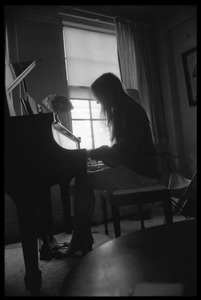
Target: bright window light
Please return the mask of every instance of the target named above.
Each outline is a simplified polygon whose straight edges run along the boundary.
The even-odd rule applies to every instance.
[[[75,135],[81,138],[81,148],[85,148],[89,149],[98,147],[102,145],[111,145],[109,131],[106,125],[106,120],[102,119],[100,112],[102,107],[96,102],[91,93],[90,87],[94,80],[104,73],[109,72],[113,73],[120,78],[119,66],[118,64],[116,40],[115,34],[99,32],[95,31],[64,26],[63,28],[65,53],[66,71],[67,75],[69,96],[74,108],[71,112],[72,130]]]

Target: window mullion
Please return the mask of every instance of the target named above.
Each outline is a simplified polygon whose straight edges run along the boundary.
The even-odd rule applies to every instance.
[[[95,146],[94,133],[93,124],[92,113],[91,102],[89,99],[89,107],[90,121],[91,132],[92,142],[92,147],[94,150]]]

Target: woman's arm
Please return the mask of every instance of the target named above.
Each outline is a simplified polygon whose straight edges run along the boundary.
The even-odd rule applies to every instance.
[[[90,150],[90,155],[91,159],[100,160],[105,164],[108,166],[113,167],[117,166],[123,163],[120,146],[121,145],[115,144],[111,147],[107,146],[102,146],[98,148]]]

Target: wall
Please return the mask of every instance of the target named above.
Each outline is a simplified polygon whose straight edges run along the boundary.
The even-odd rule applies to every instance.
[[[196,137],[197,131],[196,120],[197,106],[190,107],[188,101],[188,97],[181,54],[187,50],[197,45],[196,34],[196,6],[192,6],[178,5],[167,11],[161,10],[161,13],[155,17],[156,23],[156,41],[160,74],[162,96],[165,112],[166,121],[168,129],[169,139],[169,152],[171,153],[175,168],[183,175],[189,178],[191,178],[197,168],[197,155],[196,151],[197,145],[197,141]]]
[[[57,93],[63,95],[68,95],[66,73],[65,69],[64,52],[63,39],[62,24],[60,19],[54,15],[51,11],[29,5],[25,6],[17,5],[14,9],[8,12],[7,23],[8,27],[10,51],[10,61],[13,62],[36,60],[36,67],[27,75],[26,80],[28,91],[33,98],[40,104],[44,98],[51,94]],[[65,117],[61,119],[65,127],[66,125]]]
[[[175,64],[178,87],[179,103],[181,115],[181,120],[184,143],[185,160],[186,164],[186,174],[191,177],[197,168],[197,106],[189,106],[189,102],[186,83],[184,73],[183,63],[181,58],[181,54],[190,49],[197,46],[197,42],[196,29],[197,29],[196,18],[193,16],[180,26],[173,30],[171,35],[174,55]]]

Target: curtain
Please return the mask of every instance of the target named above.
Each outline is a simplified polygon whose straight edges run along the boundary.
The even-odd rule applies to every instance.
[[[139,93],[140,103],[145,110],[149,118],[154,142],[160,152],[163,152],[168,142],[168,138],[166,125],[162,102],[160,93],[159,80],[155,50],[154,32],[152,27],[150,25],[124,20],[116,16],[115,21],[115,26],[117,42],[118,56],[122,81],[126,90],[136,89]]]

